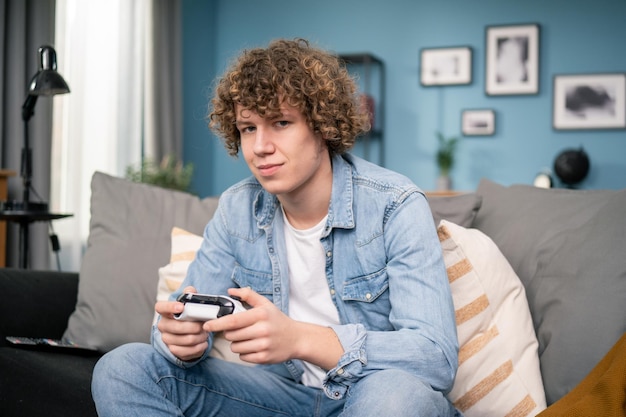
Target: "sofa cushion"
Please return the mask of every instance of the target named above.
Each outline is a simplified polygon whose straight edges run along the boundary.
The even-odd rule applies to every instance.
[[[99,356],[79,356],[68,353],[55,353],[3,346],[0,350],[0,401],[1,407],[0,415],[5,416],[53,417],[79,416],[84,417],[97,416],[94,404],[91,395],[91,373]]]
[[[625,218],[626,190],[591,190],[543,189],[521,185],[506,187],[487,180],[482,180],[476,192],[482,196],[482,205],[473,224],[493,239],[524,283],[538,339],[541,367],[548,404],[555,402],[578,384],[602,358],[626,330],[626,316],[624,308],[626,304],[626,223]]]
[[[535,415],[546,407],[537,351],[538,346],[523,285],[505,258],[490,238],[477,229],[467,229],[444,220],[439,224],[438,231],[454,303],[459,341],[459,365],[454,385],[448,397],[465,416]]]
[[[0,332],[0,346],[4,345],[4,336],[42,337],[60,339],[67,326],[67,322],[76,304],[78,284],[78,274],[69,272],[46,271],[6,268],[0,268]]]
[[[470,227],[481,205],[482,197],[474,193],[465,193],[463,194],[448,196],[428,196],[429,205],[436,225],[438,225],[442,219],[446,220],[463,227]]]
[[[189,194],[125,180],[97,172],[92,176],[91,189],[91,214],[90,229],[86,252],[82,261],[77,304],[64,335],[79,344],[106,351],[128,342],[149,342],[158,282],[158,269],[169,262],[170,254],[170,236],[173,225],[177,225],[200,235],[216,208],[217,198],[200,199]]]

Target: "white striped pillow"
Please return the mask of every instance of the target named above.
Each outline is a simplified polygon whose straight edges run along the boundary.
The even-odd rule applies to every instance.
[[[455,309],[459,342],[459,366],[454,386],[448,397],[466,417],[481,416],[533,416],[546,408],[546,404],[537,351],[538,345],[523,285],[506,259],[488,236],[476,229],[467,229],[442,219],[438,231],[450,283]]]
[[[163,267],[159,268],[159,279],[157,293],[157,301],[166,301],[172,293],[179,288],[187,273],[189,265],[193,261],[202,242],[202,237],[177,227],[173,227],[171,233],[171,248],[170,263]]]

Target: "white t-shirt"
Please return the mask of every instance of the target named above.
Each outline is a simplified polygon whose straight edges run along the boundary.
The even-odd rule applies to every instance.
[[[326,326],[333,324],[339,324],[339,318],[337,310],[332,300],[325,272],[325,254],[320,238],[327,220],[327,216],[316,225],[309,229],[303,230],[295,229],[289,222],[283,210],[283,215],[285,226],[285,239],[289,272],[289,316],[294,320]],[[307,362],[303,362],[305,366],[303,381],[304,385],[321,388],[326,372],[320,368]]]

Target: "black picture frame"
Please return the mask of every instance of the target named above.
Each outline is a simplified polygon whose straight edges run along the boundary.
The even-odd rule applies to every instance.
[[[626,73],[593,73],[589,74],[556,74],[553,78],[553,128],[557,130],[614,129],[626,129]]]
[[[531,95],[539,93],[539,63],[540,41],[540,24],[526,24],[487,26],[485,36],[486,63],[485,78],[485,93],[490,96],[507,95]]]
[[[419,55],[420,59],[420,85],[427,87],[434,86],[457,85],[464,85],[471,84],[472,80],[472,59],[473,51],[471,47],[467,46],[450,46],[452,47],[430,48],[422,48]]]
[[[461,114],[461,131],[464,136],[491,136],[495,134],[496,124],[496,112],[492,109],[464,109]]]

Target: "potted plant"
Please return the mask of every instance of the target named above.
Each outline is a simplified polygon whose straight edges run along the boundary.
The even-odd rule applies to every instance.
[[[439,170],[439,177],[437,181],[437,189],[441,191],[449,190],[452,188],[451,183],[450,173],[455,161],[455,154],[458,141],[457,137],[446,138],[441,132],[437,132],[438,143],[439,147],[436,156],[436,160]]]
[[[126,170],[126,178],[132,181],[155,185],[164,188],[182,191],[189,192],[190,185],[194,168],[192,163],[184,164],[176,159],[173,155],[167,155],[158,163],[149,159],[144,159],[138,167],[128,166]]]

